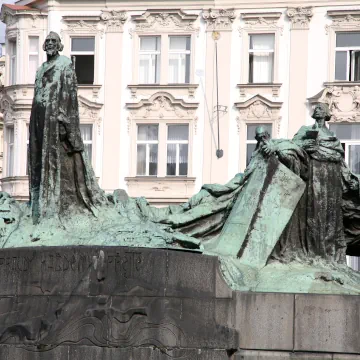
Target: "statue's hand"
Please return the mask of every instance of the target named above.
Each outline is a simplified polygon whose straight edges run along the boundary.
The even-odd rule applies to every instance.
[[[307,139],[303,141],[302,146],[306,152],[312,152],[316,151],[316,140],[312,139]]]
[[[264,143],[261,147],[261,152],[265,155],[269,156],[276,152],[276,148],[273,143],[266,141],[268,142],[264,142]]]

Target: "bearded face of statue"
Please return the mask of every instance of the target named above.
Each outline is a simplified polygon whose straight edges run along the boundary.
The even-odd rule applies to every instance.
[[[54,32],[50,32],[50,33],[47,37],[43,46],[43,49],[46,53],[48,57],[52,57],[56,55],[61,51],[63,50],[63,46],[61,42],[61,40],[58,34]]]
[[[325,121],[329,121],[331,117],[330,111],[328,106],[325,104],[320,103],[315,107],[314,112],[312,117],[316,120],[324,119]]]

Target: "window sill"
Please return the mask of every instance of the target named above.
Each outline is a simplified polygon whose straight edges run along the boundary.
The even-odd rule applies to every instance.
[[[242,84],[237,84],[238,89],[239,88],[241,97],[246,97],[247,92],[248,93],[252,94],[265,93],[271,93],[273,97],[278,97],[280,92],[280,89],[282,85],[281,83],[244,83]]]
[[[333,81],[331,82],[325,82],[324,85],[325,87],[336,86],[360,86],[360,81]]]
[[[195,177],[179,176],[167,176],[163,177],[151,176],[136,176],[134,177],[127,177],[126,176],[125,181],[137,181],[156,182],[160,181],[175,182],[179,182],[177,181],[186,182],[195,182],[196,178]]]

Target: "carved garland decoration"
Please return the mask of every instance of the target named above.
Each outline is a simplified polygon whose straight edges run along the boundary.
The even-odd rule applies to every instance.
[[[268,20],[263,17],[260,16],[252,20],[248,19],[245,20],[245,26],[243,27],[239,27],[238,29],[240,37],[242,37],[244,32],[248,32],[249,30],[264,29],[273,29],[283,35],[283,33],[284,27],[278,25],[278,20]]]
[[[161,94],[153,99],[150,104],[146,104],[137,106],[137,104],[126,104],[130,110],[129,117],[127,118],[128,124],[128,134],[131,128],[131,124],[133,120],[151,119],[163,119],[165,118],[191,120],[193,121],[194,131],[196,135],[197,131],[197,125],[198,119],[196,115],[196,111],[195,107],[199,104],[190,104],[194,106],[188,108],[183,106],[180,104],[173,103],[171,99],[167,95]]]
[[[63,29],[61,32],[62,37],[65,31],[66,31],[70,33],[70,34],[83,33],[96,33],[100,34],[101,39],[106,31],[95,24],[81,20],[74,22],[70,21],[66,21],[67,25],[67,29],[65,30]]]
[[[275,130],[277,135],[279,135],[281,122],[281,116],[279,116],[279,110],[281,109],[276,108],[272,108],[260,100],[255,100],[252,104],[245,108],[239,108],[239,116],[236,118],[238,135],[240,131],[243,124],[250,123],[255,122],[253,123],[258,123],[263,121],[268,122],[274,124]]]
[[[133,16],[132,18],[136,23],[135,30],[130,28],[130,36],[134,32],[146,32],[158,30],[174,30],[187,31],[199,33],[199,28],[194,26],[194,23],[197,18],[197,15],[188,15],[184,13],[180,10],[175,10],[171,12],[156,12],[146,11],[143,15],[139,16]]]
[[[360,28],[360,17],[354,17],[350,15],[345,15],[347,16],[336,18],[337,19],[334,18],[332,23],[331,25],[327,25],[325,26],[326,34],[329,34],[330,30],[334,28],[351,29],[355,29]]]

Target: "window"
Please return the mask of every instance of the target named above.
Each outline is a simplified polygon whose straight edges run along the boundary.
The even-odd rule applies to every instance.
[[[356,81],[360,81],[360,32],[337,32],[336,35],[336,43],[335,66],[335,80]]]
[[[189,129],[189,125],[168,125],[167,144],[167,176],[187,176],[188,172],[188,151]]]
[[[31,36],[29,38],[29,77],[28,79],[29,83],[34,83],[35,81],[36,72],[38,68],[39,64],[39,37]]]
[[[93,125],[89,124],[81,124],[80,127],[81,134],[84,145],[85,154],[90,162],[92,161],[92,149],[93,129]]]
[[[16,69],[17,63],[16,59],[17,55],[17,45],[16,41],[11,40],[13,41],[9,41],[10,53],[10,85],[15,85],[16,83]]]
[[[347,256],[347,265],[352,268],[352,269],[356,271],[360,271],[360,258],[355,256]]]
[[[7,175],[9,177],[14,175],[14,128],[12,127],[7,127]]]
[[[274,75],[274,56],[275,34],[249,34],[249,83],[272,83]]]
[[[264,124],[258,123],[260,124],[248,124],[247,126],[247,130],[246,151],[246,167],[249,164],[252,154],[255,150],[257,142],[255,139],[255,131],[258,126],[260,126],[264,127],[267,132],[271,135],[272,133],[272,124]]]
[[[360,124],[347,124],[330,124],[330,130],[333,131],[340,140],[345,152],[345,160],[352,172],[356,174],[360,174]]]
[[[87,84],[93,84],[94,82],[95,51],[95,37],[72,37],[71,40],[71,56],[74,60],[75,65],[75,69],[78,83],[86,85]]]
[[[169,39],[169,83],[190,83],[190,44],[191,40],[190,36],[170,36]]]
[[[140,123],[137,127],[137,175],[142,176],[156,176],[158,168],[158,125],[152,125],[148,124],[140,125]]]
[[[139,82],[142,84],[154,84],[160,82],[160,59],[161,53],[160,49],[161,43],[160,36],[140,36],[140,46],[139,69]]]

